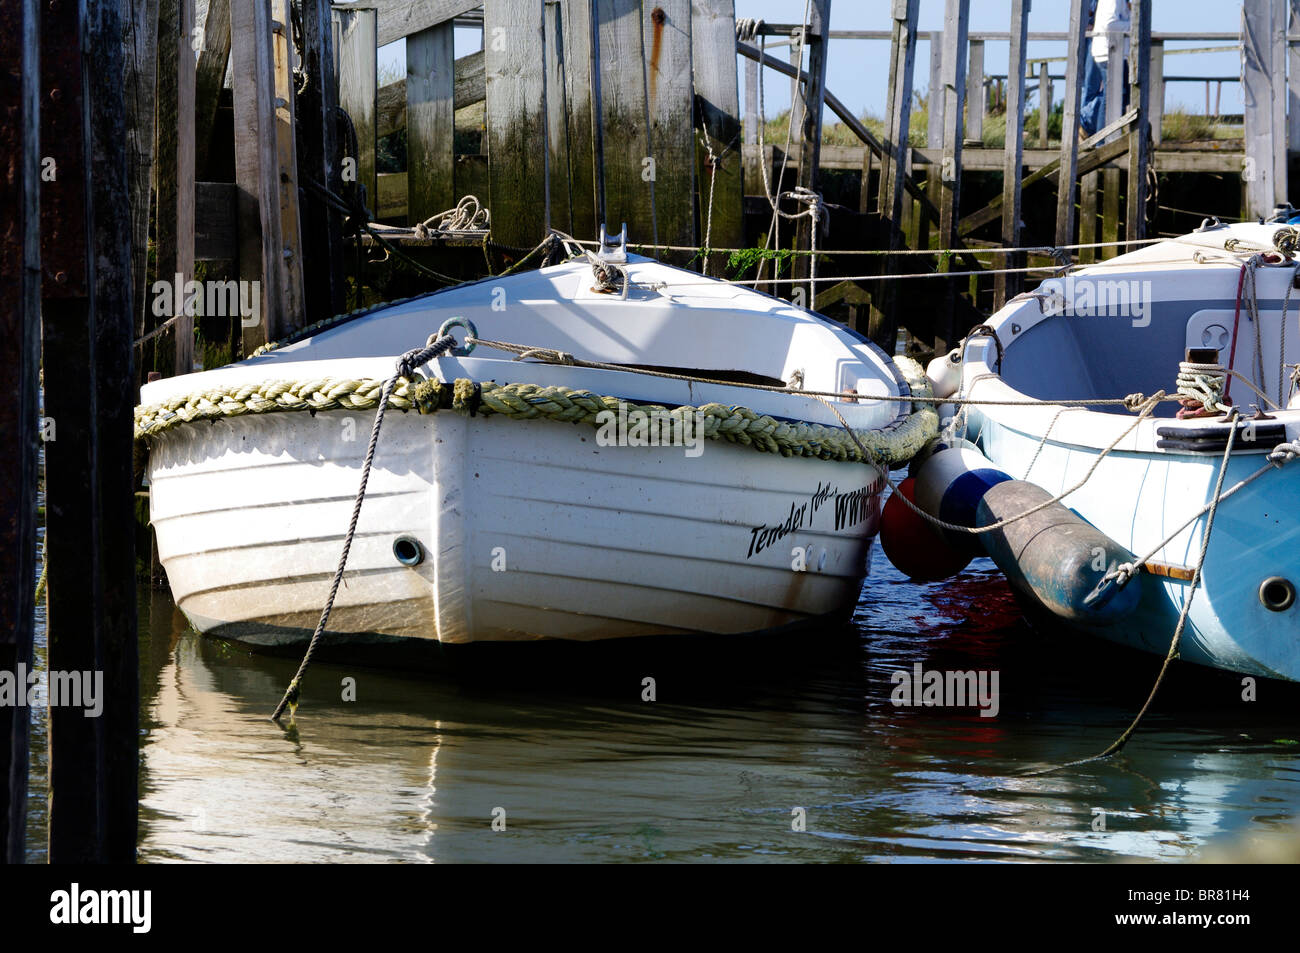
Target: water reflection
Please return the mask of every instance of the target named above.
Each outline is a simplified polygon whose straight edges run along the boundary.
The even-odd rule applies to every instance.
[[[990,563],[978,564],[955,586],[906,585],[877,553],[877,571],[852,626],[816,637],[716,645],[519,662],[506,653],[458,664],[452,674],[404,674],[322,663],[312,667],[295,731],[286,732],[267,720],[297,662],[258,656],[194,635],[164,595],[148,597],[141,859],[231,862],[745,860],[1091,860],[1189,857],[1220,834],[1286,829],[1300,805],[1300,764],[1293,690],[1263,684],[1261,702],[1244,704],[1235,678],[1181,668],[1136,741],[1120,759],[1035,777],[1024,772],[1101,751],[1122,728],[1147,692],[1159,660],[1028,628]],[[917,662],[931,669],[998,669],[1002,694],[1000,716],[890,705],[890,675]],[[792,831],[793,808],[805,809],[807,831]],[[645,677],[654,677],[657,701],[642,701]],[[355,679],[356,701],[342,700],[346,678]],[[505,831],[491,826],[503,810]]]

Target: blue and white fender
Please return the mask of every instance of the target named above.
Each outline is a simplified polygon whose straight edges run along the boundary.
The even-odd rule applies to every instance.
[[[981,535],[947,531],[943,534],[953,546],[989,555],[1016,589],[1052,613],[1066,619],[1105,624],[1116,622],[1134,612],[1140,597],[1139,577],[1120,585],[1106,575],[1120,563],[1133,562],[1134,556],[1062,503],[1054,501],[1036,512]],[[947,523],[970,528],[989,526],[1029,511],[1052,499],[1052,494],[1033,483],[1014,479],[996,466],[968,441],[929,455],[915,473],[915,501],[919,507]]]

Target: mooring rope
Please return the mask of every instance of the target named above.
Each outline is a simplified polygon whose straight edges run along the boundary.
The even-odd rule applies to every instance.
[[[1134,719],[1115,741],[1098,754],[1044,770],[1030,773],[1041,774],[1103,760],[1120,751],[1136,731],[1153,702],[1175,658],[1186,626],[1193,600],[1200,583],[1218,508],[1223,498],[1223,486],[1235,440],[1235,424],[1239,416],[1235,411],[1230,422],[1234,425],[1229,432],[1208,511],[1206,526],[1202,536],[1200,551],[1186,595],[1181,608],[1168,651],[1149,694]]]
[[[432,337],[425,347],[408,351],[399,358],[393,375],[385,382],[379,400],[348,529],[345,535],[341,554],[321,616],[297,671],[271,717],[278,723],[286,707],[296,707],[301,685],[328,621],[343,576],[358,522],[389,396],[399,380],[413,377],[416,369],[453,348],[457,343],[453,336],[445,334],[435,339]]]

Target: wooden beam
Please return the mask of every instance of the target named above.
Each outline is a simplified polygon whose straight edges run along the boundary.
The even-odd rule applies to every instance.
[[[593,43],[594,33],[592,0],[572,0],[562,5],[564,36],[566,86],[564,92],[567,116],[571,220],[571,234],[578,238],[595,239],[598,233],[594,142],[593,81]]]
[[[644,70],[628,66],[644,62],[640,0],[595,0],[599,41],[599,70],[602,149],[599,154],[604,182],[605,220],[611,232],[617,233],[623,223],[628,224],[628,241],[648,244],[656,241],[651,183],[642,173],[650,153],[646,127],[646,95]]]
[[[296,96],[293,68],[294,56],[290,41],[290,0],[272,0],[272,53],[274,77],[274,121],[276,152],[275,176],[280,220],[279,245],[273,249],[280,264],[282,295],[282,333],[304,326],[303,262],[298,180],[298,162],[295,130]]]
[[[1064,109],[1062,125],[1060,174],[1058,187],[1055,243],[1060,246],[1073,243],[1075,220],[1074,193],[1078,172],[1078,120],[1081,98],[1084,57],[1090,54],[1084,40],[1087,23],[1086,6],[1089,0],[1070,0],[1070,16]]]
[[[1105,120],[1107,124],[1114,123],[1123,113],[1123,100],[1126,89],[1124,81],[1124,66],[1126,61],[1124,55],[1125,33],[1112,32],[1107,35],[1108,60],[1107,65],[1105,100],[1106,111]],[[1120,193],[1120,169],[1107,169],[1102,172],[1102,222],[1101,241],[1108,244],[1119,241]],[[1097,250],[1097,258],[1113,257],[1116,253],[1116,247],[1112,246]]]
[[[1130,56],[1131,89],[1130,102],[1138,115],[1130,133],[1127,209],[1125,235],[1126,240],[1138,240],[1146,237],[1146,209],[1149,193],[1147,173],[1150,164],[1151,46],[1151,24],[1152,0],[1132,0],[1132,36]]]
[[[259,282],[258,313],[241,317],[243,351],[247,354],[259,345],[275,340],[288,330],[279,251],[282,247],[278,142],[275,112],[275,64],[272,44],[270,0],[231,0],[232,30],[232,63],[236,180],[239,196],[239,272],[241,281]]]
[[[547,160],[542,0],[488,0],[484,5],[484,37],[486,84],[485,137],[487,144],[489,182],[488,195],[493,240],[504,245],[531,249],[545,236],[546,214],[543,203],[537,200],[546,194]]]
[[[1272,84],[1270,99],[1272,107],[1273,173],[1273,206],[1289,204],[1288,187],[1287,134],[1287,99],[1286,80],[1287,58],[1287,29],[1290,0],[1273,0],[1272,5],[1271,57],[1273,66],[1270,76]],[[1220,95],[1223,88],[1221,82],[1218,87]]]
[[[1244,219],[1253,219],[1269,214],[1274,204],[1274,130],[1272,109],[1273,85],[1272,0],[1242,0],[1242,59],[1241,84],[1243,100],[1244,147],[1245,157],[1241,174],[1245,195]]]
[[[801,188],[819,193],[821,185],[819,167],[822,134],[831,8],[831,0],[808,0],[808,43],[809,64],[803,89],[803,118],[800,130],[800,159],[798,183]],[[795,248],[807,250],[812,248],[814,221],[807,216],[796,221]],[[811,272],[809,256],[795,257],[792,269],[792,278],[806,278]],[[807,304],[810,309],[816,296],[815,282],[809,290]]]
[[[700,237],[716,247],[741,247],[744,243],[744,214],[743,155],[739,138],[741,133],[732,120],[740,110],[735,58],[718,52],[732,49],[735,42],[734,0],[693,0],[691,5],[692,71],[698,122],[703,124],[703,133],[716,159],[710,165],[707,149],[700,145],[697,152],[701,229],[708,234]],[[757,142],[757,68],[756,63],[752,91],[750,87],[750,72],[746,73],[746,103],[754,105],[752,118],[747,115],[743,134]],[[712,209],[710,234],[709,223],[710,200]]]
[[[686,247],[695,246],[694,177],[695,166],[694,107],[692,67],[691,0],[655,0],[654,4],[643,4],[642,34],[644,39],[646,106],[649,122],[649,142],[653,173],[650,184],[654,205],[654,230],[657,243]]]
[[[912,202],[904,203],[904,181],[910,179],[909,161],[911,154],[909,135],[919,0],[894,0],[891,11],[893,21],[888,100],[886,118],[889,151],[881,163],[879,210],[889,223],[888,247],[893,252],[904,245],[903,224],[905,207],[910,213]],[[886,283],[878,302],[871,302],[880,315],[873,323],[873,340],[887,352],[892,354],[896,342],[898,322],[896,286]],[[896,256],[886,257],[885,273],[893,273],[898,264]],[[864,178],[869,176],[869,166],[864,165]],[[869,158],[870,149],[863,151]]]
[[[210,152],[212,133],[229,60],[231,39],[230,26],[230,0],[209,0],[203,35],[199,41],[195,88],[196,134],[195,138],[196,154],[205,165]]]
[[[194,0],[161,0],[159,16],[159,46],[156,154],[157,195],[158,201],[155,230],[158,281],[183,288],[194,276],[195,88],[195,60],[191,44],[194,28]],[[174,360],[167,361],[175,375],[190,373],[194,368],[194,320],[185,306],[172,329],[174,337]],[[173,318],[177,295],[169,291],[160,297],[151,295],[151,301],[161,301],[164,310],[159,315],[157,306],[151,309],[162,320]]]
[[[485,100],[485,80],[483,62],[483,51],[479,50],[454,60],[454,85],[452,99],[457,110]],[[379,87],[377,95],[376,125],[378,139],[407,127],[407,95],[406,80],[402,79]]]
[[[460,16],[483,5],[483,0],[363,0],[359,3],[335,5],[336,10],[375,8],[378,13],[377,45],[383,46]]]
[[[960,208],[961,161],[964,134],[963,123],[968,26],[969,22],[969,0],[946,0],[944,25],[943,86],[945,102],[943,156],[940,172],[940,221],[939,240],[941,248],[956,248],[959,240],[958,227]],[[945,304],[935,320],[935,354],[945,354],[955,340],[956,331],[954,320],[956,289],[951,281],[945,281]]]
[[[1147,69],[1149,80],[1149,108],[1143,111],[1147,114],[1152,144],[1158,147],[1162,142],[1162,133],[1165,89],[1164,80],[1164,43],[1151,41]],[[1294,127],[1300,131],[1300,123]],[[1299,82],[1300,75],[1296,75]]]
[[[1030,0],[1012,0],[1006,112],[1006,139],[1004,144],[1002,238],[1003,247],[1011,248],[1020,246],[1020,236],[1023,163],[1025,68]],[[1014,297],[1024,287],[1023,274],[1000,274],[995,277],[995,309],[1000,309],[1010,297]],[[1024,267],[1024,256],[1020,253],[1003,257],[1004,268]]]
[[[15,66],[0,73],[0,152],[9,157],[8,174],[0,177],[0,390],[8,397],[0,409],[0,444],[6,448],[0,467],[0,573],[0,671],[17,673],[18,667],[34,665],[34,609],[30,594],[36,573],[38,468],[39,464],[40,268],[39,165],[40,95],[38,23],[40,15],[37,0],[0,0],[0,61]],[[0,862],[24,864],[27,820],[30,710],[25,704],[0,706]]]
[[[943,54],[943,45],[940,35],[932,33],[928,35],[929,51],[929,85],[927,97],[928,114],[927,145],[931,148],[937,149],[942,148],[943,136],[944,101],[942,72]]]
[[[1039,68],[1039,83],[1038,87],[1039,109],[1039,132],[1038,149],[1048,149],[1050,140],[1050,116],[1053,109],[1053,85],[1050,77],[1048,63],[1042,62]]]
[[[969,44],[969,58],[967,76],[967,112],[966,135],[973,140],[983,140],[983,126],[986,107],[984,84],[984,63],[985,43],[981,40],[971,40]]]
[[[564,25],[565,9],[555,0],[548,0],[544,7],[544,39],[547,99],[546,111],[548,158],[548,171],[546,201],[546,229],[555,228],[572,234],[572,218],[567,97],[567,66],[568,52],[564,44],[565,30]]]
[[[1076,174],[1085,174],[1103,166],[1126,153],[1128,146],[1127,136],[1101,147],[1090,148],[1082,153],[1076,163]],[[1000,218],[1002,214],[1002,197],[998,196],[983,208],[964,217],[959,224],[959,234],[963,237]],[[1023,179],[1021,185],[1022,192],[1037,183],[1047,181],[1058,182],[1061,165],[1059,158],[1040,168]]]
[[[297,100],[299,181],[308,199],[301,207],[305,322],[309,323],[340,313],[345,309],[346,291],[342,252],[342,216],[323,202],[321,196],[314,191],[313,184],[324,186],[337,195],[342,193],[337,113],[338,93],[333,44],[333,26],[329,0],[302,0],[303,38],[302,67],[307,82]]]
[[[52,277],[42,290],[43,367],[59,381],[45,392],[45,413],[58,429],[45,446],[48,581],[47,660],[49,670],[98,674],[100,714],[92,719],[76,706],[49,707],[49,862],[130,863],[135,859],[138,800],[138,652],[136,636],[131,421],[134,402],[130,224],[120,4],[48,4],[42,11],[41,75],[43,104],[41,150],[54,160],[58,176],[41,187],[42,263]]]
[[[454,191],[454,31],[450,21],[406,37],[407,161],[408,223],[413,225],[453,206],[457,200]]]
[[[335,6],[333,10],[334,36],[339,104],[350,117],[356,135],[357,155],[344,158],[344,182],[348,181],[348,158],[352,159],[355,167],[355,183],[364,188],[368,203],[375,200],[377,189],[375,157],[376,153],[377,72],[376,13],[375,8]]]
[[[128,168],[130,188],[133,305],[137,336],[143,335],[153,324],[152,312],[148,307],[148,248],[151,213],[158,54],[157,37],[159,0],[132,0],[124,24],[125,73],[123,86],[127,105]]]
[[[1288,150],[1293,153],[1300,153],[1300,41],[1288,39],[1286,56],[1288,85],[1287,93],[1288,139]],[[1288,4],[1289,10],[1287,32],[1288,37],[1300,36],[1300,3],[1293,0]],[[1153,80],[1156,74],[1153,66]]]

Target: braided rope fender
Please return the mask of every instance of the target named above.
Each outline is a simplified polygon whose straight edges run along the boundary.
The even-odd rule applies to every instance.
[[[911,412],[883,429],[859,432],[806,421],[778,419],[741,406],[716,403],[675,407],[638,403],[573,388],[522,383],[506,384],[458,379],[449,385],[437,380],[400,378],[389,399],[388,408],[429,414],[444,408],[472,415],[499,415],[518,420],[545,419],[598,426],[597,417],[603,410],[617,413],[620,403],[682,419],[703,415],[704,436],[790,457],[804,457],[896,467],[906,462],[938,434],[938,414],[931,404],[914,404]],[[135,408],[135,438],[155,438],[182,424],[249,415],[291,411],[374,410],[384,385],[383,380],[321,378],[307,381],[273,381],[207,390]],[[914,396],[933,396],[920,364],[899,356],[894,361]]]

